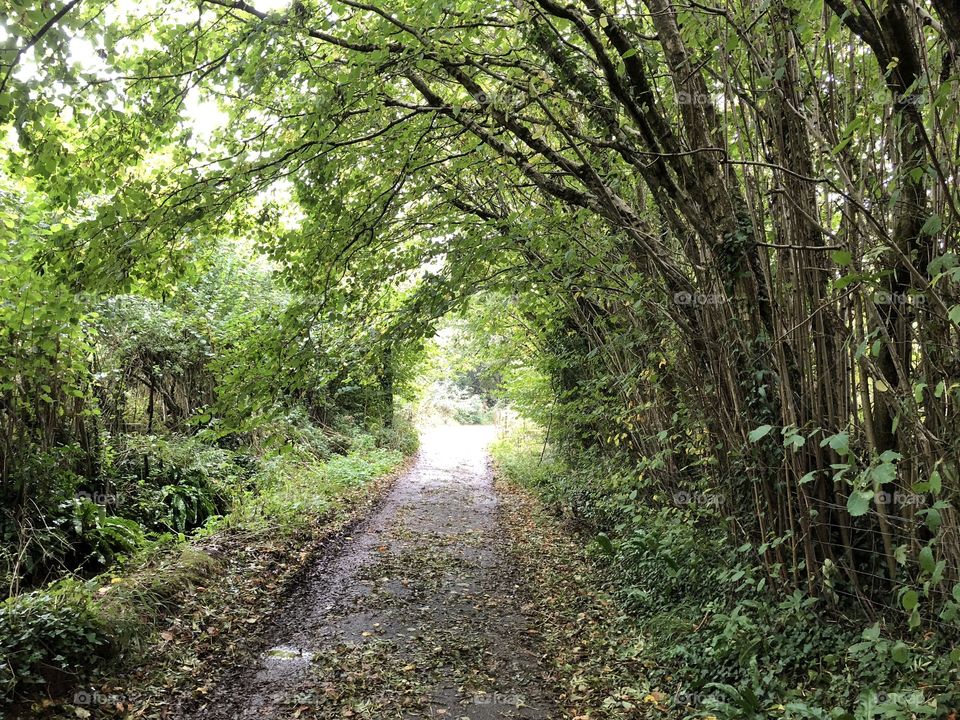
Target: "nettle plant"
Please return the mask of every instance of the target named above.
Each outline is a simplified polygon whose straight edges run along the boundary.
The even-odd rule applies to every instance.
[[[810,516],[816,518],[843,500],[843,508],[850,519],[846,531],[859,537],[849,545],[850,554],[872,579],[869,595],[881,607],[901,609],[907,613],[906,621],[910,628],[920,628],[922,611],[935,623],[951,623],[957,619],[956,599],[960,596],[960,570],[953,555],[954,534],[944,520],[956,513],[948,499],[955,496],[957,485],[955,461],[937,460],[926,477],[920,477],[917,464],[905,462],[903,454],[893,450],[886,450],[872,458],[858,455],[868,449],[861,438],[857,438],[859,445],[852,444],[853,429],[830,433],[818,427],[803,433],[795,425],[782,428],[784,458],[801,452],[810,441],[832,452],[837,460],[827,468],[810,471],[799,480],[800,487],[813,483],[821,476],[830,478],[835,491],[832,497],[809,497],[807,507]],[[830,591],[850,592],[849,579],[833,574]],[[750,433],[750,442],[759,443],[771,433],[772,425],[763,425]]]

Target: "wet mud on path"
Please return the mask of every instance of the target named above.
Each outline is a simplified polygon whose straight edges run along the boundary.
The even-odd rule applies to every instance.
[[[420,455],[414,465],[399,478],[381,506],[355,528],[341,546],[322,556],[276,614],[268,648],[250,668],[242,668],[211,690],[204,704],[189,715],[210,718],[442,718],[484,720],[491,718],[557,718],[546,668],[541,667],[536,628],[531,627],[523,603],[537,589],[526,587],[511,562],[499,521],[487,446],[494,436],[492,427],[441,427],[424,433]]]

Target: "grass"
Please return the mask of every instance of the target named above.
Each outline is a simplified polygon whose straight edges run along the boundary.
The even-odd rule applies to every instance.
[[[767,585],[747,554],[704,519],[668,506],[635,503],[629,494],[616,498],[623,481],[595,464],[573,469],[543,453],[542,440],[522,437],[499,441],[493,448],[501,492],[522,508],[510,526],[519,564],[526,562],[533,582],[543,590],[538,602],[551,647],[560,659],[557,673],[567,678],[570,714],[594,720],[642,717],[713,717],[722,720],[869,720],[955,719],[960,705],[960,667],[951,656],[955,635],[931,632],[905,633],[885,621],[837,611],[825,599],[794,592],[788,595]]]
[[[221,626],[236,627],[244,636],[256,634],[248,619],[258,617],[250,611],[242,622],[234,618],[279,589],[311,558],[310,547],[342,526],[376,494],[379,484],[404,462],[401,452],[359,442],[356,451],[322,461],[305,449],[291,448],[267,460],[251,484],[258,490],[244,493],[227,516],[212,519],[192,536],[168,535],[144,545],[135,555],[93,579],[81,582],[67,577],[45,589],[8,599],[0,608],[0,628],[8,628],[4,642],[5,661],[0,679],[0,706],[14,702],[31,717],[85,716],[85,708],[47,701],[28,710],[27,703],[45,693],[61,694],[90,672],[105,677],[113,669],[138,666],[143,673],[164,673],[197,664],[221,633],[205,621],[201,633],[187,617],[221,617]]]
[[[307,526],[334,514],[348,505],[357,493],[362,493],[368,482],[388,473],[401,463],[403,455],[394,449],[370,448],[320,462],[309,452],[292,449],[269,460],[254,482],[259,489],[257,493],[245,495],[237,509],[224,521],[226,525],[259,531],[274,530],[284,533],[295,533]]]

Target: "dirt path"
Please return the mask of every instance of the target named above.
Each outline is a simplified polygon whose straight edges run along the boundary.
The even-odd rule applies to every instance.
[[[421,454],[413,467],[401,477],[379,510],[357,527],[341,548],[322,560],[278,614],[271,648],[259,658],[257,666],[238,673],[211,693],[201,715],[210,718],[442,718],[478,720],[493,718],[549,718],[559,716],[550,700],[550,682],[539,662],[535,629],[528,626],[523,598],[535,589],[524,587],[505,551],[486,448],[494,433],[489,427],[445,427],[424,434]]]

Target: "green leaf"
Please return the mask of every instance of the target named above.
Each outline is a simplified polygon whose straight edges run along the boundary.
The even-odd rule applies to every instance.
[[[923,571],[929,574],[933,573],[936,564],[931,546],[926,546],[919,552],[919,559],[920,565]]]
[[[942,486],[942,479],[939,471],[935,470],[930,474],[929,485],[929,489],[932,494],[937,495],[941,492]]]
[[[852,261],[852,255],[850,251],[846,250],[834,250],[831,254],[831,258],[837,265],[844,266],[849,266]]]
[[[766,424],[758,427],[751,431],[748,436],[750,442],[755,443],[767,435],[772,429],[772,425]]]
[[[919,601],[919,597],[916,591],[912,589],[910,589],[905,592],[901,598],[901,604],[904,609],[908,611],[914,610],[917,606]]]
[[[913,391],[914,393],[914,399],[917,404],[921,403],[923,399],[923,392],[927,386],[927,383],[923,382],[915,383]]]
[[[871,481],[876,485],[881,485],[892,482],[896,477],[896,466],[891,463],[883,463],[870,469],[869,473]]]
[[[907,662],[909,658],[909,653],[908,648],[904,642],[898,640],[891,649],[891,657],[897,664],[903,664]]]
[[[855,490],[850,493],[847,502],[847,509],[850,515],[856,517],[866,514],[870,506],[870,502],[873,496],[873,491],[867,491]]]
[[[792,448],[796,452],[805,445],[806,438],[798,433],[794,433],[784,438],[784,447]]]
[[[844,431],[827,437],[822,440],[820,444],[821,448],[827,445],[832,449],[843,455],[847,454],[849,450],[849,438],[848,433]]]
[[[948,316],[951,322],[955,324],[960,325],[960,305],[954,305],[950,310]]]
[[[942,517],[939,509],[935,507],[931,507],[921,511],[924,516],[926,524],[931,533],[936,534],[939,530],[942,524]]]
[[[839,278],[833,282],[833,288],[837,290],[841,290],[853,283],[864,279],[863,273],[850,273]]]
[[[942,220],[939,215],[935,214],[928,217],[921,229],[921,233],[932,236],[938,233],[942,227]]]
[[[600,533],[596,536],[595,540],[597,544],[606,555],[613,556],[616,552],[613,544],[608,535],[604,533]]]

